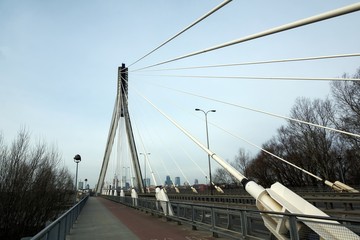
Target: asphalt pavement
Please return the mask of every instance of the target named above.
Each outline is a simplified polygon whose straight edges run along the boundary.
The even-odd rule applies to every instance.
[[[185,225],[179,225],[175,222],[167,222],[164,218],[160,218],[109,200],[99,197],[90,197],[87,202],[77,220],[66,239],[69,240],[94,240],[103,239],[110,240],[114,239],[145,240],[207,240],[214,239],[211,232],[207,231],[191,230],[191,226]]]

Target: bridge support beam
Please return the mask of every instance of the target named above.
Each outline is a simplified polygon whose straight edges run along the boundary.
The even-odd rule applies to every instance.
[[[134,184],[140,192],[144,193],[144,189],[143,184],[141,171],[137,152],[134,138],[131,125],[130,117],[128,109],[128,70],[123,63],[122,66],[118,68],[118,76],[117,93],[111,124],[107,142],[104,156],[101,170],[97,186],[96,187],[96,194],[101,194],[107,169],[112,148],[114,141],[116,130],[118,126],[120,118],[124,118],[126,128],[126,132],[128,143],[130,148],[133,167],[135,173],[136,181]]]
[[[157,187],[155,191],[156,191],[155,196],[157,201],[159,201],[160,205],[163,210],[165,216],[173,216],[174,214],[173,210],[166,192],[165,192],[164,188]]]

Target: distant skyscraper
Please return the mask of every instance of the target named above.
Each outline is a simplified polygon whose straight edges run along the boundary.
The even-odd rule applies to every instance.
[[[173,186],[173,183],[170,177],[171,176],[166,176],[165,185],[171,186],[172,184]]]
[[[198,179],[195,179],[194,182],[195,185],[199,184]]]
[[[151,186],[150,185],[150,178],[145,178],[147,179],[143,179],[144,185],[147,187]]]
[[[181,185],[180,181],[180,177],[175,177],[175,184],[176,186],[180,186]]]

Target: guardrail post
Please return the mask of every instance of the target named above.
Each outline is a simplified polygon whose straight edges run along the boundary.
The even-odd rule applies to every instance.
[[[58,239],[58,234],[57,236],[58,232],[59,225],[58,223],[54,223],[56,224],[54,225],[49,229],[48,238],[48,239],[52,240],[55,239],[53,240],[57,239],[56,240]]]
[[[66,239],[61,236],[63,236],[63,232],[64,232],[62,225],[64,224],[62,224],[63,220],[61,219],[59,222],[58,235],[58,239]]]
[[[228,219],[227,225],[227,229],[230,229],[228,230],[232,229],[233,221],[233,215],[230,214],[228,210],[227,212],[227,221]]]
[[[240,216],[241,228],[241,232],[243,236],[244,237],[246,238],[248,234],[248,227],[247,212],[245,211],[240,211]]]
[[[217,232],[214,231],[216,231],[215,227],[216,229],[217,216],[213,207],[209,208],[211,209],[211,222],[212,236],[216,238],[218,238],[219,237]]]
[[[197,230],[197,228],[195,222],[195,210],[193,205],[191,205],[191,216],[192,226],[192,230]]]
[[[289,227],[290,235],[291,239],[295,240],[299,240],[299,234],[298,234],[296,217],[294,215],[290,215],[289,218]]]
[[[169,214],[170,208],[169,201],[165,201],[166,205],[166,221],[171,221],[171,217],[170,219]]]
[[[65,225],[64,223],[65,227],[64,225],[65,230],[64,228],[65,233],[65,237],[68,233],[68,214],[65,218]]]
[[[176,215],[177,219],[181,219],[180,218],[180,210],[179,203],[176,203]],[[179,220],[177,222],[178,225],[182,225],[182,222]]]

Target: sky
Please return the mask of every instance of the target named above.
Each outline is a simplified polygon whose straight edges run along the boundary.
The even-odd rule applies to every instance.
[[[91,188],[96,184],[102,163],[116,95],[117,77],[117,68],[123,63],[130,65],[222,2],[220,1],[155,1],[135,0],[131,1],[97,0],[83,1],[0,0],[0,131],[9,143],[15,138],[20,128],[26,127],[34,140],[41,139],[58,147],[65,165],[75,174],[74,155],[79,154],[83,157],[79,167],[79,179],[88,179]],[[285,121],[183,93],[190,93],[287,116],[297,97],[323,98],[330,96],[329,81],[301,81],[193,78],[161,76],[168,75],[254,76],[301,77],[339,77],[344,73],[354,73],[360,65],[359,57],[301,62],[255,65],[236,67],[172,71],[133,71],[140,68],[285,24],[351,4],[358,1],[298,1],[234,1],[147,57],[130,67],[129,80],[129,109],[138,152],[149,152],[149,162],[160,183],[164,181],[166,175],[180,176],[182,182],[186,180],[193,184],[195,177],[202,183],[208,169],[206,154],[201,150],[144,100],[141,96],[145,96],[159,108],[190,132],[205,145],[206,141],[204,114],[193,110],[197,108],[205,110],[216,109],[216,113],[208,113],[210,149],[225,160],[232,161],[241,148],[255,156],[258,150],[221,130],[219,126],[258,145],[262,144],[271,138]],[[153,68],[158,69],[232,63],[352,53],[360,53],[360,12],[350,14],[178,61]],[[123,136],[124,128],[120,125],[119,132],[109,165],[106,181],[111,181],[113,174],[123,174],[129,170],[128,154]],[[139,155],[140,163],[143,170],[143,156]],[[213,170],[219,166],[212,162]]]

